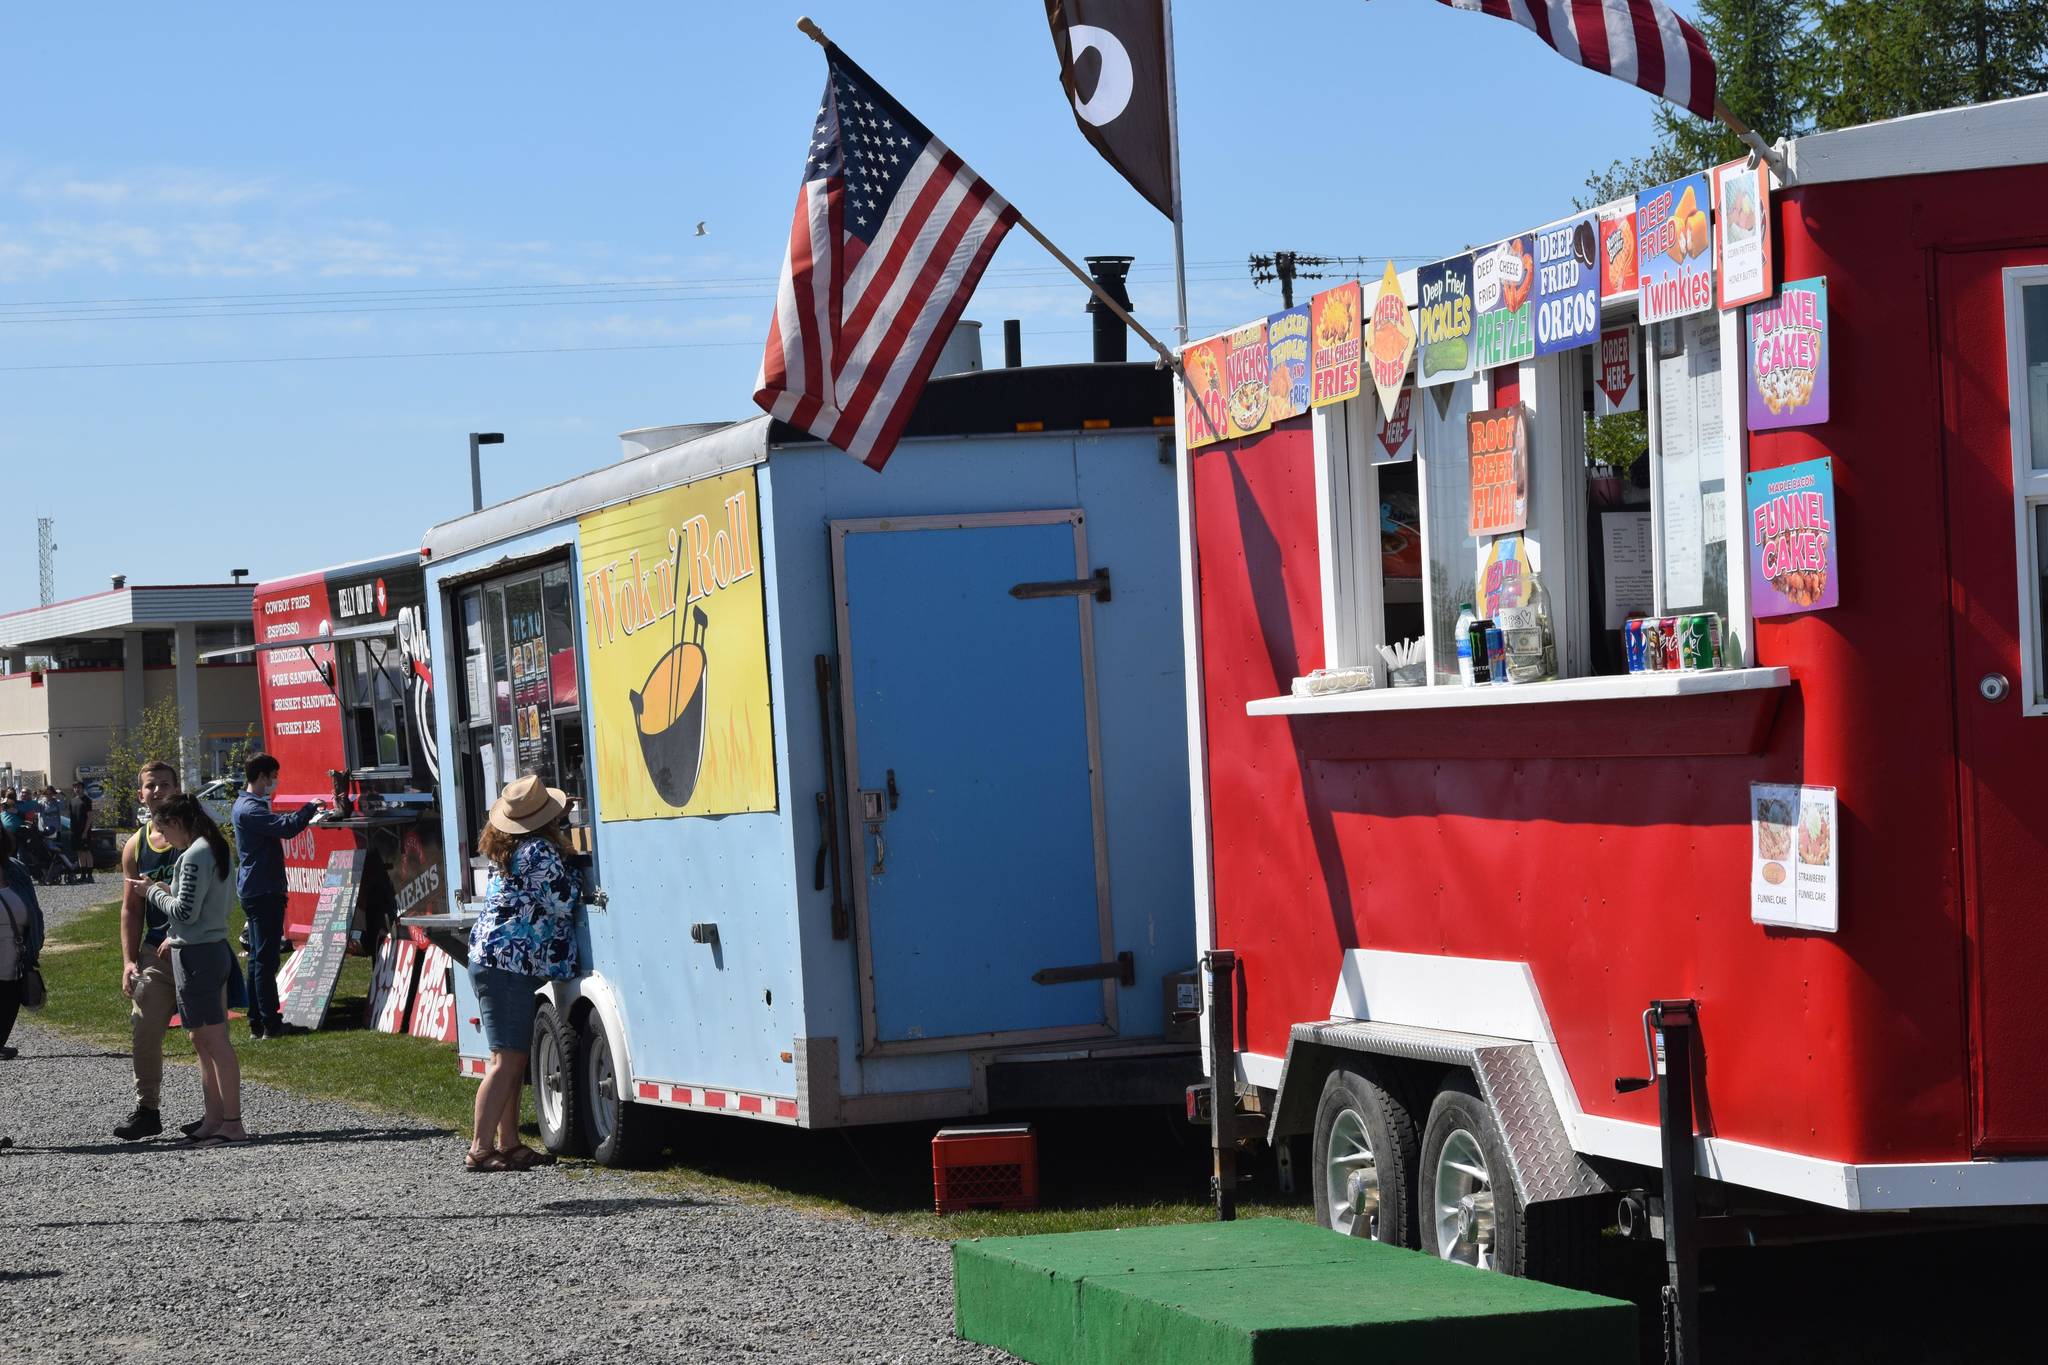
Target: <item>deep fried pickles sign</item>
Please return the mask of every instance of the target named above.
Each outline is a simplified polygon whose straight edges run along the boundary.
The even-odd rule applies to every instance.
[[[1350,399],[1360,393],[1362,337],[1362,288],[1355,280],[1316,294],[1311,301],[1311,405],[1318,407]]]
[[[1760,618],[1834,607],[1838,602],[1839,582],[1831,460],[1825,458],[1747,475],[1751,614]]]
[[[1420,267],[1417,272],[1417,382],[1426,387],[1468,378],[1472,373],[1471,345],[1474,322],[1472,290],[1473,258],[1467,254]]]

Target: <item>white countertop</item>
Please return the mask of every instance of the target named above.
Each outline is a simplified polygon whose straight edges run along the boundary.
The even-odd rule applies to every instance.
[[[1789,670],[1783,666],[1698,672],[1658,672],[1557,680],[1531,684],[1464,687],[1457,685],[1409,688],[1380,687],[1314,697],[1282,696],[1247,702],[1246,713],[1256,716],[1299,716],[1675,697],[1784,688],[1790,684]]]

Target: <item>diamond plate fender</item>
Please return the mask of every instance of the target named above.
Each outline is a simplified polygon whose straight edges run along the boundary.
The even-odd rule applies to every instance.
[[[1324,1022],[1297,1024],[1292,1030],[1269,1130],[1269,1140],[1308,1130],[1326,1076],[1346,1052],[1395,1057],[1469,1069],[1496,1118],[1516,1186],[1524,1205],[1612,1192],[1612,1185],[1575,1151],[1532,1044],[1510,1039],[1404,1025],[1335,1019]]]

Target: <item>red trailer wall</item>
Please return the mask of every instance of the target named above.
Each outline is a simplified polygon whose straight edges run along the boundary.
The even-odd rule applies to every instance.
[[[272,803],[283,812],[307,801],[332,798],[328,770],[346,768],[340,713],[334,695],[304,650],[279,648],[257,653],[264,749],[281,761],[280,784]],[[258,645],[316,638],[326,633],[330,624],[328,589],[323,573],[316,572],[258,585],[252,607]],[[285,844],[289,899],[286,924],[288,937],[302,942],[309,927],[327,862],[332,853],[354,849],[356,842],[349,832],[311,828]],[[333,646],[312,646],[311,653],[326,670],[335,667]]]
[[[1839,608],[1757,623],[1757,662],[1791,669],[1763,754],[1719,757],[1572,757],[1618,729],[1673,747],[1723,718],[1716,698],[1580,703],[1513,709],[1552,738],[1551,756],[1504,760],[1486,752],[1500,714],[1458,710],[1307,718],[1247,717],[1246,701],[1285,694],[1290,678],[1322,665],[1312,444],[1306,418],[1252,439],[1193,454],[1217,945],[1239,950],[1245,967],[1244,1047],[1279,1057],[1292,1022],[1326,1017],[1342,950],[1357,947],[1529,962],[1584,1110],[1654,1125],[1654,1094],[1615,1095],[1612,1079],[1644,1071],[1639,1014],[1653,996],[1698,997],[1706,1062],[1703,1133],[1852,1162],[1966,1159],[1970,1155],[1962,915],[1957,887],[1957,816],[1939,379],[1931,300],[1933,251],[1967,244],[2044,239],[2048,178],[2037,168],[1810,187],[1778,198],[1779,278],[1829,277],[1834,419],[1824,426],[1756,435],[1750,469],[1834,456],[1842,590]],[[1768,930],[1749,920],[1747,786],[1753,780],[1834,785],[1840,789],[1842,929],[1833,935]]]

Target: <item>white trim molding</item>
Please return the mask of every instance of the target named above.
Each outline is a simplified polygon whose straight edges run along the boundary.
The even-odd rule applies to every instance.
[[[2025,321],[2025,294],[2030,289],[2048,290],[2048,265],[2005,268],[2002,277],[2015,513],[2018,621],[2022,713],[2027,716],[2048,715],[2048,681],[2041,664],[2043,608],[2040,571],[2048,562],[2048,547],[2036,533],[2035,509],[2048,505],[2048,469],[2034,468],[2033,434],[2036,424],[2048,424],[2048,417],[2033,412]],[[2035,362],[2048,366],[2048,353]]]
[[[2048,156],[2048,94],[2036,94],[2007,100],[1929,112],[1798,138],[1785,146],[1793,186],[2039,164]]]
[[[1345,952],[1329,1016],[1530,1042],[1575,1151],[1653,1168],[1660,1164],[1658,1131],[1654,1125],[1590,1115],[1581,1108],[1529,966],[1521,962],[1358,949]],[[1695,1138],[1696,1171],[1704,1177],[1843,1210],[1895,1211],[2048,1205],[2048,1158],[1864,1165],[1715,1137]],[[1253,1072],[1253,1057],[1246,1055],[1243,1069]]]

